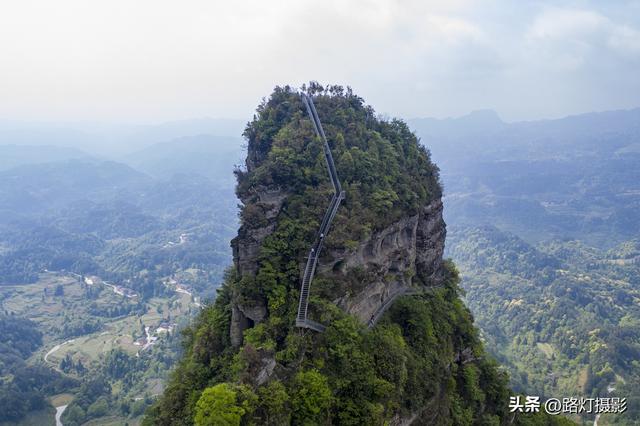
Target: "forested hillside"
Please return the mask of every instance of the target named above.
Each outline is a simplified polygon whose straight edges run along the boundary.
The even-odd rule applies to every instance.
[[[188,323],[203,301],[212,298],[230,260],[229,242],[237,220],[235,198],[229,185],[177,167],[156,178],[117,162],[83,158],[36,164],[40,157],[28,155],[35,150],[22,150],[26,156],[15,160],[23,164],[0,172],[0,310],[3,314],[0,359],[0,375],[3,379],[0,388],[0,423],[42,424],[53,419],[53,406],[69,405],[63,416],[64,425],[82,424],[88,420],[136,423],[146,408],[162,390],[167,375],[180,352],[179,329]],[[234,166],[229,164],[228,175]]]
[[[640,233],[640,117],[640,108],[635,110],[594,113],[554,120],[508,123],[502,122],[494,112],[477,112],[458,119],[444,120],[414,120],[410,122],[425,145],[429,147],[442,170],[445,193],[447,223],[458,225],[492,225],[512,232],[532,242],[558,238],[578,239],[592,245],[609,248],[635,237]]]
[[[235,205],[231,190],[202,176],[174,174],[163,180],[155,180],[120,163],[71,161],[34,166],[25,166],[2,172],[0,179],[0,198],[2,205],[0,216],[0,284],[34,283],[43,270],[64,270],[82,274],[93,274],[119,282],[128,281],[131,288],[146,297],[162,293],[162,286],[157,285],[161,278],[176,272],[175,265],[181,265],[183,269],[198,267],[205,275],[200,283],[195,283],[202,292],[210,282],[221,278],[224,266],[229,262],[228,242],[234,225]]]
[[[3,380],[0,384],[0,423],[7,422],[14,422],[24,417],[27,413],[44,409],[49,406],[45,396],[69,390],[76,385],[77,381],[41,365],[28,365],[24,360],[42,345],[42,333],[37,329],[37,325],[31,321],[0,312],[0,376]]]
[[[640,336],[637,331],[640,318],[637,302],[640,298],[640,264],[635,259],[640,255],[638,242],[624,244],[611,250],[603,251],[576,241],[555,241],[532,247],[516,237],[492,228],[463,228],[452,232],[452,255],[459,261],[470,292],[469,303],[487,337],[493,341],[490,347],[495,348],[501,361],[507,362],[519,372],[512,377],[519,390],[549,395],[573,393],[577,390],[586,395],[606,394],[608,386],[619,387],[624,384],[629,396],[638,394],[637,382],[639,375]]]
[[[640,110],[587,114],[563,119],[521,123],[504,123],[495,114],[487,111],[452,120],[417,120],[412,122],[424,142],[430,146],[441,167],[445,190],[445,216],[450,227],[447,253],[460,267],[467,302],[477,320],[488,348],[510,372],[512,385],[521,392],[548,396],[611,396],[629,398],[626,415],[602,415],[598,424],[636,424],[638,420],[638,370],[639,340],[637,336],[639,277],[637,253],[640,218],[639,154]]]

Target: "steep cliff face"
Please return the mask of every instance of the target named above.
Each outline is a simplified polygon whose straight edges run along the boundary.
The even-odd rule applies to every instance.
[[[260,248],[265,238],[275,230],[278,215],[287,196],[283,191],[276,189],[261,188],[248,197],[240,198],[246,208],[254,208],[259,210],[266,223],[254,228],[250,228],[245,225],[241,226],[237,237],[232,240],[234,268],[237,276],[255,278],[259,268],[259,260]],[[253,300],[249,302],[242,303],[236,294],[232,303],[232,313],[230,329],[230,339],[233,346],[241,345],[244,330],[264,320],[267,314],[267,308],[264,301]],[[247,170],[251,172],[253,160],[249,160],[254,156],[250,153],[247,160]]]
[[[416,280],[426,287],[441,285],[444,279],[443,260],[442,261],[446,231],[442,215],[442,201],[437,199],[424,206],[418,214],[396,221],[367,240],[361,241],[356,250],[346,254],[331,253],[332,261],[320,267],[320,274],[334,275],[353,268],[362,268],[368,277],[361,291],[354,294],[345,295],[333,301],[341,308],[366,323],[393,296],[412,289],[417,289]]]
[[[333,303],[348,313],[354,315],[365,324],[392,296],[416,287],[412,284],[416,279],[426,286],[436,286],[442,284],[444,275],[442,263],[446,230],[442,215],[443,206],[439,198],[421,208],[419,213],[399,220],[361,241],[355,249],[344,248],[331,250],[318,267],[317,276],[342,282],[348,280],[347,273],[356,269],[361,270],[365,278],[354,292],[345,294],[345,289],[337,289]],[[264,239],[274,231],[278,214],[287,195],[280,190],[270,191],[263,189],[254,199],[243,199],[245,205],[259,206],[267,220],[267,224],[255,229],[241,228],[238,237],[233,240],[234,266],[238,275],[255,277],[258,271],[260,247]],[[248,328],[264,320],[267,314],[266,304],[262,301],[242,302],[237,296],[232,303],[232,315],[230,334],[232,345],[239,346],[242,342],[242,333]]]
[[[323,334],[294,327],[304,261],[332,192],[319,145],[298,94],[288,87],[276,89],[244,131],[248,142],[246,169],[237,172],[242,224],[232,243],[234,262],[213,306],[207,307],[186,334],[186,353],[165,393],[148,416],[148,424],[215,424],[215,416],[235,419],[229,424],[508,424],[506,376],[485,356],[470,314],[458,297],[457,274],[452,264],[442,259],[446,233],[437,168],[404,123],[380,120],[357,96],[339,87],[322,88],[313,84],[307,92],[314,96],[346,195],[327,236],[311,291],[310,316],[328,327]]]
[[[348,214],[339,213],[336,226],[340,234],[326,250],[317,270],[317,279],[346,284],[324,292],[313,287],[313,294],[321,293],[344,311],[366,323],[392,298],[416,286],[437,286],[443,281],[442,257],[446,232],[442,214],[442,206],[436,168],[425,153],[417,149],[416,156],[420,157],[423,176],[399,194],[393,185],[384,186],[388,175],[380,174],[382,180],[378,183],[372,180],[373,173],[356,173],[354,157],[375,153],[361,163],[371,168],[371,160],[396,166],[396,175],[404,162],[403,152],[382,139],[382,131],[413,142],[414,138],[401,123],[381,129],[366,125],[354,132],[348,128],[336,129],[333,124],[337,117],[331,113],[323,118],[329,137],[334,136],[333,148],[338,170],[345,183],[346,197],[344,209]],[[281,216],[286,218],[291,197],[305,196],[309,189],[302,187],[297,180],[278,179],[281,169],[274,169],[281,159],[273,157],[272,147],[291,157],[301,154],[308,158],[295,158],[292,162],[294,166],[314,168],[307,172],[305,178],[312,176],[310,188],[318,193],[327,192],[326,174],[318,160],[319,143],[310,137],[308,130],[310,122],[304,115],[304,108],[290,108],[299,103],[295,97],[279,95],[283,97],[264,121],[255,121],[247,128],[248,150],[245,172],[238,173],[239,185],[238,195],[243,204],[243,222],[237,237],[232,242],[235,271],[240,280],[255,282],[261,267],[261,250],[266,238],[275,233]],[[241,286],[235,289],[232,297],[230,339],[234,346],[241,346],[244,331],[265,320],[268,313],[268,297],[261,297]],[[367,230],[350,229],[355,217],[364,210],[378,216],[365,223],[358,223],[357,227],[365,226]],[[321,218],[321,200],[315,207],[316,214],[296,219],[313,224]],[[353,107],[352,103],[360,101],[356,96],[334,96],[332,100],[347,101],[343,107]],[[375,122],[372,111],[359,104],[363,119]],[[265,128],[274,116],[285,117],[274,129]],[[297,255],[302,275],[306,250],[302,249]],[[367,196],[376,196],[381,206],[368,205]],[[406,201],[408,209],[400,212],[397,201]],[[351,137],[363,140],[362,147],[352,141]],[[285,133],[290,140],[278,139],[279,133]],[[371,190],[373,186],[380,186],[378,191]],[[362,184],[371,186],[363,191]],[[402,196],[414,199],[400,200]]]

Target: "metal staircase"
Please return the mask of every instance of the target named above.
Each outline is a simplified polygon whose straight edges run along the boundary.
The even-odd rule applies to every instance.
[[[307,318],[310,289],[311,285],[325,237],[336,214],[341,202],[346,194],[342,189],[335,167],[331,151],[311,97],[302,92],[301,96],[315,129],[316,133],[323,141],[323,149],[334,192],[328,208],[325,213],[313,244],[310,249],[301,283],[300,296],[296,323],[297,327],[306,328],[321,332],[325,330],[325,326]],[[441,286],[435,286],[426,288],[403,288],[390,295],[373,314],[367,324],[369,328],[374,327],[388,309],[399,296],[409,296],[425,294]]]
[[[322,333],[325,329],[325,326],[307,318],[310,288],[324,240],[330,227],[332,221],[336,214],[340,204],[345,194],[341,186],[335,167],[331,151],[311,97],[302,92],[301,97],[314,126],[316,133],[323,141],[323,148],[325,159],[329,172],[334,191],[330,204],[324,216],[314,242],[310,249],[301,284],[300,295],[298,310],[296,321],[296,326],[311,329]]]

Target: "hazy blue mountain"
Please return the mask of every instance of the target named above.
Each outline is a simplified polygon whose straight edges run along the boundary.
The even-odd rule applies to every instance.
[[[200,118],[202,119],[181,120],[156,124],[135,124],[91,122],[75,122],[61,123],[0,121],[0,144],[27,145],[48,145],[77,148],[94,155],[113,158],[127,155],[159,142],[185,137],[207,134],[221,136],[240,137],[246,123],[242,120],[226,119]]]
[[[503,123],[495,113],[484,111],[449,120],[420,119],[411,123],[440,166],[445,192],[445,213],[448,226],[447,252],[460,268],[468,304],[478,321],[489,349],[509,371],[514,388],[523,393],[550,396],[569,394],[575,395],[630,397],[629,410],[610,424],[639,424],[640,410],[637,395],[640,388],[640,371],[636,361],[640,353],[640,314],[634,302],[640,293],[638,274],[638,237],[640,230],[640,109],[586,114],[561,119],[514,123]]]
[[[70,160],[66,161],[21,166],[0,172],[0,220],[4,217],[13,218],[44,214],[82,200],[89,200],[97,202],[118,198],[131,198],[152,181],[150,177],[123,164],[110,161],[92,161]]]
[[[226,186],[234,186],[233,173],[234,166],[241,163],[243,140],[239,137],[204,135],[198,135],[175,139],[167,142],[158,143],[126,156],[123,161],[135,168],[156,177],[167,178],[176,173],[192,173],[202,175]]]
[[[640,149],[640,108],[636,109],[589,113],[559,119],[509,123],[503,122],[495,112],[487,110],[474,112],[463,117],[439,120],[429,118],[409,120],[409,124],[417,133],[424,144],[430,148],[435,160],[450,166],[460,167],[469,162],[489,161],[524,160],[532,161],[554,159],[573,159],[597,154],[620,155],[627,153],[638,153]]]
[[[195,174],[175,174],[167,178],[157,179],[116,161],[69,161],[23,166],[0,172],[0,284],[33,282],[43,269],[58,270],[63,269],[122,278],[138,277],[144,270],[157,267],[164,273],[178,267],[185,269],[197,265],[207,271],[207,279],[218,279],[230,258],[229,241],[236,224],[236,201],[232,186],[222,187],[206,177]],[[148,292],[164,291],[160,283],[144,280]],[[213,294],[217,281],[202,281],[201,289]],[[170,253],[162,251],[175,244]]]
[[[586,114],[556,120],[510,123],[503,123],[494,112],[481,111],[456,119],[440,120],[426,119],[412,120],[411,124],[440,166],[445,189],[447,223],[468,225],[491,224],[514,232],[530,241],[538,241],[552,237],[580,238],[602,247],[610,247],[640,233],[640,109]]]
[[[229,119],[199,118],[200,119],[178,120],[156,124],[128,126],[118,126],[116,129],[124,134],[123,140],[128,140],[132,147],[137,146],[139,150],[142,147],[161,142],[179,138],[202,135],[206,135],[240,137],[246,124],[245,120]],[[116,133],[114,128],[111,132]],[[110,133],[105,130],[105,133]]]
[[[45,146],[72,147],[82,149],[95,143],[97,138],[92,133],[66,123],[50,123],[0,120],[0,145],[40,146],[47,145]]]
[[[74,159],[89,159],[91,158],[87,153],[75,148],[62,147],[49,145],[0,145],[0,170],[4,170],[24,165],[51,162],[62,161]]]

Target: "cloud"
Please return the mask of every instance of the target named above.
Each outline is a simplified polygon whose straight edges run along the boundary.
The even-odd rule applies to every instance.
[[[94,2],[83,0],[24,0],[5,6],[0,17],[0,56],[5,59],[0,70],[0,118],[99,119],[159,120],[197,116],[248,117],[261,97],[269,93],[275,84],[300,84],[309,80],[350,85],[382,112],[406,117],[459,115],[474,109],[496,108],[507,118],[526,118],[578,112],[585,108],[625,107],[640,95],[636,80],[640,39],[638,24],[630,18],[639,10],[634,4],[608,3],[596,8],[581,0],[582,9],[561,8],[537,1],[510,2],[506,0],[403,0],[331,0],[267,1],[153,0]],[[541,96],[552,88],[561,97],[551,109]],[[584,94],[593,94],[588,103]]]
[[[597,12],[590,10],[548,8],[536,17],[526,33],[525,39],[531,51],[539,53],[541,57],[534,57],[541,63],[568,69],[572,69],[591,65],[590,59],[603,59],[609,52],[628,59],[637,60],[640,53],[640,32],[625,24],[619,24],[607,17]]]
[[[637,60],[640,59],[640,31],[637,30],[628,26],[622,25],[624,26],[617,26],[613,28],[607,41],[609,46],[619,53]]]
[[[535,18],[527,33],[528,38],[533,39],[562,40],[570,40],[582,39],[600,31],[608,24],[608,19],[601,15],[593,11],[587,10],[580,10],[549,8]]]

